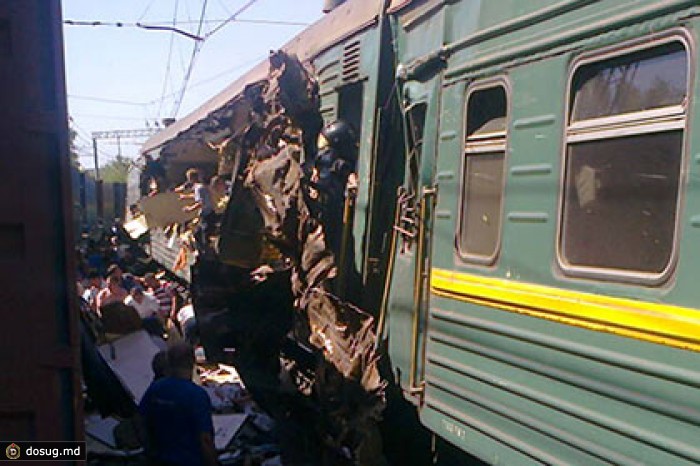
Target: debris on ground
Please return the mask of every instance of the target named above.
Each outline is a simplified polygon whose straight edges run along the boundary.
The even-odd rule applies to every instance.
[[[215,433],[214,440],[221,464],[232,465],[246,465],[261,464],[269,458],[279,454],[280,450],[275,431],[275,422],[257,406],[244,386],[235,368],[224,364],[210,364],[205,362],[197,365],[195,378],[209,394],[214,411],[212,418]],[[85,414],[85,426],[88,464],[112,465],[146,465],[145,450],[141,444],[143,436],[137,416],[122,417],[115,413],[104,416],[93,410]],[[150,362],[159,349],[145,331],[139,330],[99,346],[97,354],[103,361],[115,383],[137,403],[154,377]],[[91,402],[89,398],[86,402],[89,410]]]

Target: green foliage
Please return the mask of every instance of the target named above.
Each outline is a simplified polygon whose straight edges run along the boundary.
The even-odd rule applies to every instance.
[[[100,174],[103,181],[112,183],[117,182],[122,183],[126,183],[129,169],[131,165],[130,159],[121,155],[117,155],[114,159],[109,162],[100,169]]]
[[[71,165],[80,170],[81,168],[79,160],[79,155],[76,144],[76,139],[78,134],[76,130],[73,128],[72,123],[69,123],[69,156],[70,154]]]

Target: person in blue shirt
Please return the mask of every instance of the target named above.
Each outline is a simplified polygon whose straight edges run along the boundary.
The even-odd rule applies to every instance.
[[[184,342],[178,342],[167,350],[168,371],[167,376],[154,381],[149,387],[143,397],[139,406],[139,410],[145,426],[148,438],[147,451],[154,464],[161,466],[212,466],[218,464],[213,438],[214,432],[211,413],[212,409],[210,400],[205,390],[195,384],[191,380],[195,359],[193,347]]]

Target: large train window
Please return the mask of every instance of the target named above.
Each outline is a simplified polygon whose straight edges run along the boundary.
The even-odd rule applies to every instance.
[[[678,40],[669,40],[661,44],[621,55],[581,63],[574,71],[570,86],[569,118],[566,136],[564,184],[560,230],[560,260],[564,269],[575,274],[601,274],[636,280],[659,279],[669,270],[672,262],[676,233],[684,133],[687,115],[688,79],[688,54],[685,45]]]
[[[465,139],[462,182],[461,211],[457,245],[459,253],[464,260],[482,264],[493,264],[499,251],[501,227],[505,157],[507,134],[507,99],[505,87],[501,84],[473,87],[467,94]]]

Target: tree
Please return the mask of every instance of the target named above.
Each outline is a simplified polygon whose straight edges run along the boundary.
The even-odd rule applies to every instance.
[[[76,139],[78,135],[77,131],[73,128],[72,118],[69,117],[69,153],[71,164],[74,167],[78,170],[82,169],[81,168],[79,160],[79,155],[76,143]]]
[[[109,162],[100,169],[100,174],[103,181],[113,183],[126,183],[127,181],[128,173],[131,166],[131,162],[128,158],[118,154],[114,159]]]

